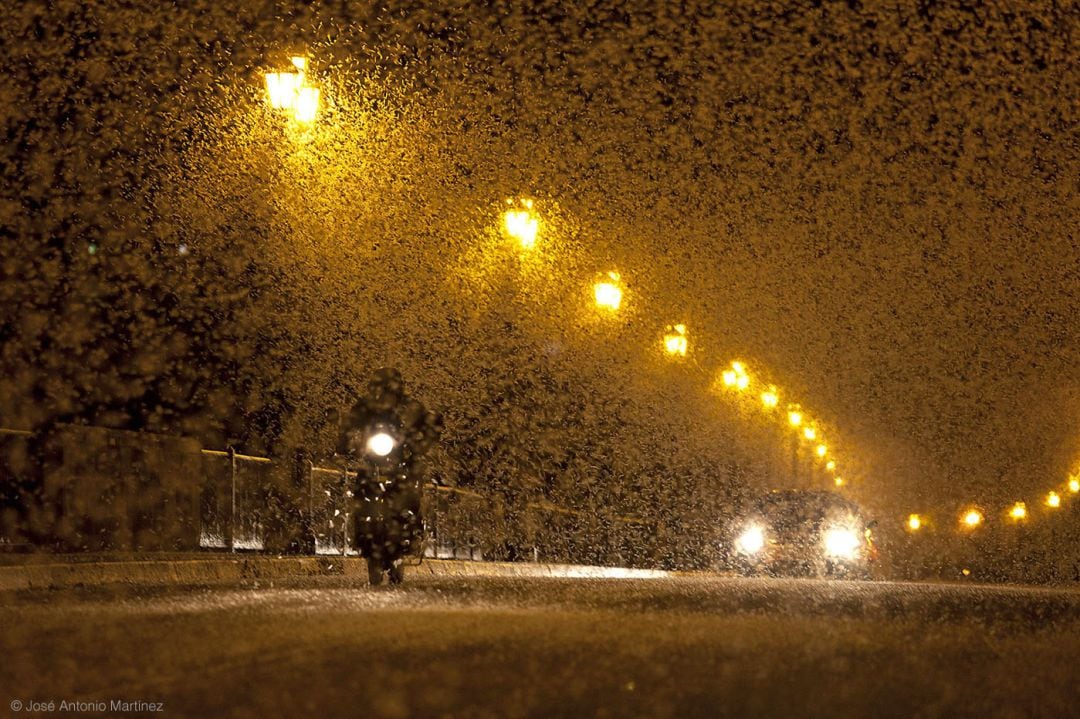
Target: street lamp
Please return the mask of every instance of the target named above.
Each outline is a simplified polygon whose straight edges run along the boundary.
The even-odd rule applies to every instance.
[[[838,476],[834,478],[834,484],[836,487],[840,487],[844,486],[845,482],[845,480],[841,477]]]
[[[826,465],[826,470],[831,472],[835,470],[836,468],[836,462],[832,460],[830,460]]]
[[[318,114],[320,95],[320,89],[308,86],[302,86],[297,92],[296,99],[293,110],[293,118],[297,123],[308,124],[314,122]]]
[[[669,325],[663,341],[665,352],[669,355],[676,357],[685,357],[687,353],[688,348],[687,327],[683,324]]]
[[[969,529],[973,529],[979,526],[983,521],[983,516],[982,512],[975,508],[970,508],[963,513],[961,517],[961,525]]]
[[[815,429],[811,427],[805,427],[803,430],[803,435],[807,440],[811,441],[815,440],[817,435]]]
[[[827,453],[827,446],[823,444],[818,444],[815,450],[816,453],[819,458],[824,458]]]
[[[920,515],[914,513],[909,515],[906,525],[908,530],[913,532],[921,529],[923,525],[923,521]]]
[[[1080,493],[1080,478],[1072,477],[1068,483],[1068,488],[1071,493]]]
[[[307,68],[307,58],[298,56],[290,59],[295,71],[266,73],[265,80],[270,105],[276,109],[289,110],[294,106],[296,95],[302,85]]]
[[[761,395],[761,400],[764,407],[771,410],[777,407],[779,403],[779,396],[775,387],[771,387]]]
[[[308,58],[301,56],[291,57],[292,71],[266,73],[265,78],[268,102],[272,108],[285,111],[292,119],[301,124],[313,123],[318,113],[320,94],[320,89],[307,84]]]
[[[803,420],[803,416],[801,412],[797,409],[790,409],[788,413],[788,421],[791,426],[796,427],[800,426]]]
[[[594,284],[594,296],[597,306],[612,311],[617,311],[621,305],[622,291],[619,285],[620,281],[620,274],[612,271],[607,273],[602,280]]]
[[[1023,501],[1018,501],[1009,509],[1009,517],[1015,521],[1021,521],[1027,518],[1027,510],[1026,505]]]
[[[1061,502],[1061,498],[1056,491],[1052,491],[1047,494],[1046,500],[1046,505],[1051,508],[1056,508],[1060,507]]]
[[[533,211],[534,200],[527,198],[523,198],[516,201],[507,198],[507,204],[512,206],[503,213],[503,223],[506,234],[517,241],[524,250],[532,249],[535,243],[539,227],[539,219]]]
[[[740,391],[747,389],[750,383],[750,379],[745,364],[738,361],[732,361],[729,369],[724,371],[721,376],[724,384],[729,387],[732,387]]]

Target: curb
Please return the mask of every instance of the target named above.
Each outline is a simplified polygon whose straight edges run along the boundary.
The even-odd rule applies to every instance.
[[[367,579],[366,561],[357,557],[221,557],[223,558],[80,562],[38,562],[12,566],[0,566],[0,592],[119,585],[156,587],[167,586],[244,585],[256,582],[322,576],[346,576]],[[604,579],[619,578],[656,578],[672,576],[672,571],[569,565],[485,562],[425,559],[421,564],[406,566],[406,577],[547,577]]]

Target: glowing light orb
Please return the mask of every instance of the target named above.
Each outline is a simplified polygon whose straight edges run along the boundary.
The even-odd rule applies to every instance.
[[[386,457],[393,451],[396,445],[396,441],[392,436],[385,432],[378,432],[369,437],[367,444],[367,450],[372,454],[379,457]]]

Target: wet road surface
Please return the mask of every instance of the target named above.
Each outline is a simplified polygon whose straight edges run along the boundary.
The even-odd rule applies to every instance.
[[[0,707],[22,701],[24,717],[31,702],[92,701],[161,702],[163,716],[305,717],[438,717],[937,716],[1080,717],[1080,591],[1070,590],[684,576],[664,579],[442,578],[410,581],[401,588],[370,588],[343,578],[323,578],[285,586],[233,589],[43,591],[0,596]]]

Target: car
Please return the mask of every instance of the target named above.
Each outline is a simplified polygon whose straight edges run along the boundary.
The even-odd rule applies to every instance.
[[[728,567],[746,575],[870,578],[878,554],[872,538],[873,521],[868,521],[863,511],[855,502],[834,492],[807,490],[780,490],[767,493],[751,503],[749,509],[741,514],[725,533],[722,550]]]

